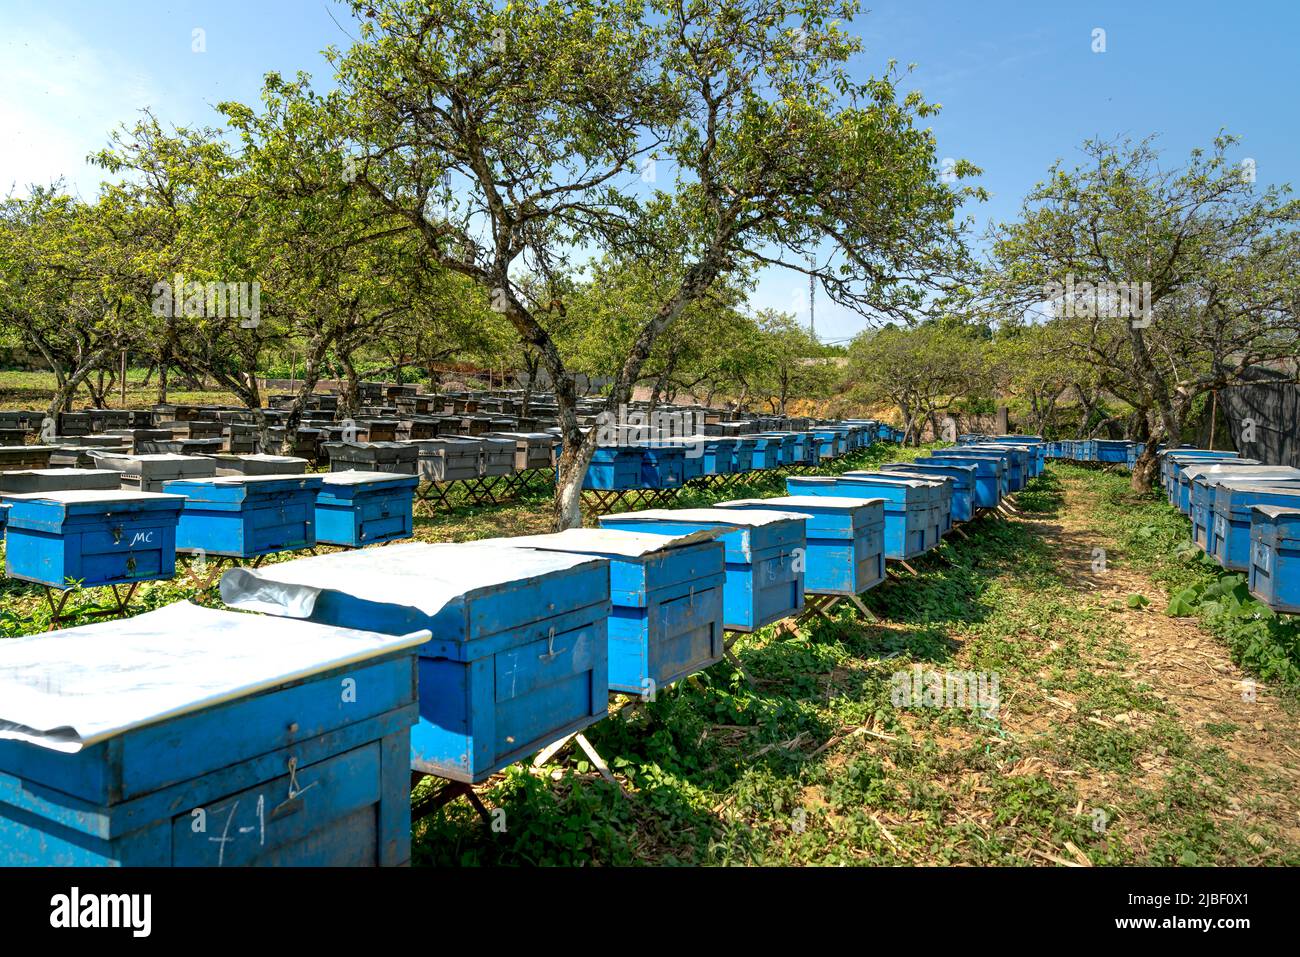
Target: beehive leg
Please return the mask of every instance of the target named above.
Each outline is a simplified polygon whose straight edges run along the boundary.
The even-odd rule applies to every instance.
[[[553,758],[575,737],[571,734],[563,737],[545,747],[537,753],[532,762],[532,767],[535,769],[541,768]]]
[[[615,785],[622,794],[623,789],[600,754],[582,733],[577,733],[574,737],[580,747],[606,780]]]
[[[860,595],[854,595],[848,599],[859,611],[864,617],[873,622],[879,622],[880,619],[865,605]]]
[[[119,615],[125,616],[128,611],[128,607],[138,587],[139,582],[131,582],[127,587],[124,597],[120,592],[118,584],[111,585],[112,591],[116,605],[116,609]]]
[[[615,785],[621,794],[625,793],[600,754],[581,732],[576,732],[563,737],[544,748],[533,758],[532,769],[539,769],[556,757],[570,743],[576,742],[605,780]]]
[[[57,629],[59,625],[66,621],[72,620],[75,616],[63,616],[63,610],[72,593],[72,588],[61,591],[59,600],[56,605],[51,593],[52,589],[47,585],[42,585],[44,595],[51,611],[50,627],[46,630],[53,631]]]
[[[429,795],[413,804],[411,810],[411,819],[413,824],[460,797],[464,796],[474,808],[486,825],[491,826],[491,816],[470,784],[462,782],[448,781]],[[425,776],[416,772],[412,772],[412,786]]]
[[[724,630],[723,657],[737,669],[750,687],[754,687],[755,683],[736,655],[732,650],[733,646],[745,632]]]

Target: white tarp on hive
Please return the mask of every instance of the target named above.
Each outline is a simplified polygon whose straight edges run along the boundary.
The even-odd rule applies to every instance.
[[[259,569],[237,568],[225,572],[220,585],[222,600],[234,607],[296,618],[310,617],[318,596],[325,591],[347,594],[366,601],[412,608],[432,618],[448,603],[475,589],[524,580],[602,560],[597,558],[508,547],[493,542],[444,544],[410,543],[306,558],[265,566]]]
[[[705,529],[680,535],[666,536],[611,529],[573,528],[557,533],[492,540],[511,547],[530,548],[562,552],[595,553],[635,558],[663,550],[717,539],[724,529]]]
[[[199,607],[185,601],[131,618],[91,624],[50,634],[0,641],[0,738],[16,739],[71,753],[130,729],[213,706],[283,684],[424,643],[430,636],[428,630],[397,636]]]

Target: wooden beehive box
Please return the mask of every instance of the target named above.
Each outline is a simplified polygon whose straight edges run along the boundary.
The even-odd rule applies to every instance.
[[[643,450],[639,448],[610,446],[596,448],[584,476],[583,488],[597,490],[623,490],[640,488]]]
[[[168,453],[133,455],[104,452],[97,449],[93,454],[97,467],[121,472],[121,487],[130,490],[159,493],[167,481],[184,478],[202,478],[215,476],[215,460],[209,457],[185,456]]]
[[[81,489],[99,489],[118,490],[121,485],[121,473],[107,469],[85,468],[58,468],[8,472],[0,473],[0,492],[11,493],[24,493]]]
[[[725,547],[724,622],[727,629],[747,632],[799,613],[804,607],[803,553],[806,548],[805,521],[801,515],[775,510],[752,512],[736,509],[704,508],[700,509],[652,510],[600,516],[600,527],[650,534],[678,536],[704,530],[716,530]]]
[[[725,579],[725,551],[714,530],[675,537],[602,529],[575,528],[556,534],[493,540],[503,545],[594,556],[609,561],[612,610],[609,625],[609,688],[613,691],[645,695],[713,665],[723,657],[723,587]]]
[[[1257,505],[1252,508],[1251,547],[1248,586],[1251,593],[1275,611],[1290,614],[1300,614],[1300,511],[1291,506]]]
[[[300,457],[264,454],[247,454],[241,455],[224,453],[212,456],[216,476],[237,475],[298,475],[305,474],[309,460]]]
[[[427,632],[393,637],[296,621],[276,620],[179,603],[129,619],[89,625],[28,639],[4,642],[0,654],[0,782],[0,866],[279,866],[404,865],[410,858],[409,730],[416,716],[415,655]]]
[[[417,476],[382,472],[344,471],[325,473],[315,501],[316,538],[319,543],[355,547],[410,538],[413,534],[413,499],[419,480]]]
[[[480,474],[485,477],[501,476],[513,474],[515,470],[515,442],[511,439],[495,438],[484,434],[477,437],[481,447]]]
[[[827,477],[802,477],[792,476],[785,479],[789,495],[804,495],[882,499],[884,503],[885,525],[885,554],[887,559],[904,560],[912,558],[937,545],[940,537],[939,515],[935,503],[935,484],[911,479]]]
[[[417,449],[417,465],[419,479],[424,482],[442,482],[474,479],[479,476],[481,452],[481,444],[478,440],[455,436],[443,436],[435,439],[415,440],[410,443]]]
[[[1199,544],[1226,569],[1237,571],[1250,571],[1251,525],[1254,506],[1261,505],[1300,508],[1300,479],[1287,482],[1249,482],[1227,481],[1212,486],[1213,499],[1205,537]]]
[[[475,783],[566,735],[583,729],[607,715],[607,622],[610,610],[608,563],[595,558],[472,544],[401,543],[386,547],[345,552],[225,573],[220,586],[223,600],[235,607],[303,618],[318,622],[396,634],[427,628],[434,638],[420,649],[419,678],[420,718],[411,735],[411,768],[456,781]]]
[[[804,566],[804,586],[807,593],[848,596],[858,595],[881,583],[885,574],[884,533],[884,501],[876,499],[841,498],[828,496],[781,496],[768,499],[735,500],[718,504],[720,509],[775,510],[805,515],[806,550]]]
[[[331,471],[377,471],[415,474],[417,469],[418,449],[412,444],[394,442],[370,443],[341,441],[321,443],[329,458]]]
[[[166,492],[185,496],[184,507],[176,533],[176,546],[179,551],[242,559],[315,546],[315,498],[323,482],[320,476],[295,476],[263,475],[174,480],[163,484]]]
[[[953,515],[953,491],[956,480],[948,476],[919,473],[865,470],[855,470],[844,473],[841,478],[848,480],[883,478],[887,480],[898,479],[912,480],[924,483],[929,487],[933,519],[938,528],[940,538],[952,529]]]
[[[87,587],[173,578],[175,571],[175,532],[183,500],[176,496],[117,490],[94,490],[80,489],[5,496],[10,507],[6,532],[6,569],[8,576],[61,589],[76,581]]]
[[[879,468],[881,472],[921,478],[946,479],[951,482],[951,516],[953,521],[960,522],[971,521],[978,507],[975,496],[975,466],[952,463],[947,465],[935,464],[929,460],[919,459],[909,463],[886,463]]]

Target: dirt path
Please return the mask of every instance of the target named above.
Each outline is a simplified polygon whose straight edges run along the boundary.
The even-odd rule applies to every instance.
[[[1170,618],[1165,613],[1168,602],[1165,590],[1140,571],[1114,559],[1115,546],[1092,521],[1095,493],[1078,482],[1065,481],[1065,505],[1053,520],[1029,523],[1059,554],[1059,562],[1088,605],[1099,612],[1124,607],[1122,639],[1135,657],[1119,675],[1143,684],[1168,708],[1196,747],[1221,750],[1240,767],[1248,787],[1229,797],[1214,817],[1244,825],[1267,823],[1285,843],[1300,847],[1300,715],[1292,702],[1284,701],[1234,663],[1224,643],[1202,629],[1195,618]],[[1170,772],[1172,763],[1157,755],[1142,763],[1144,787],[1154,790]],[[1138,608],[1129,607],[1128,598],[1142,594],[1151,604]]]

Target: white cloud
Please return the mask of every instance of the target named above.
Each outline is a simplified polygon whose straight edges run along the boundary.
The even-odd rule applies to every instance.
[[[161,105],[162,95],[152,76],[138,64],[104,50],[65,26],[50,21],[6,30],[0,37],[0,134],[4,140],[0,153],[0,196],[14,190],[23,194],[33,184],[44,184],[62,176],[71,188],[89,199],[104,176],[103,171],[86,163],[86,155],[104,146],[110,131],[119,124],[132,121],[142,107]]]

